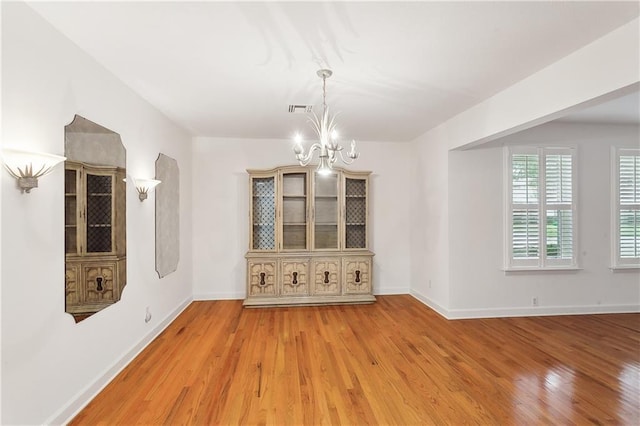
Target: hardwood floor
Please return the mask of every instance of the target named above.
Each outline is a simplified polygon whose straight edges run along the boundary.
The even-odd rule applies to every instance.
[[[467,320],[447,321],[409,295],[380,296],[374,305],[243,309],[240,301],[194,302],[70,423],[75,424],[278,424],[402,424],[481,424],[485,425],[532,424],[640,424],[640,314],[628,314]]]

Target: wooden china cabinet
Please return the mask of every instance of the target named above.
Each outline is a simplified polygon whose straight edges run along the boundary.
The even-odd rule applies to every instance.
[[[124,169],[116,167],[98,166],[68,161],[65,164],[65,213],[66,291],[66,311],[74,316],[78,321],[118,301],[126,280],[126,231]]]
[[[374,254],[368,249],[368,189],[370,172],[350,172],[336,168],[328,175],[317,174],[316,167],[285,166],[269,170],[248,170],[250,182],[250,247],[247,253],[247,295],[244,306],[263,306],[352,303],[371,303],[375,301],[372,291],[372,264]]]

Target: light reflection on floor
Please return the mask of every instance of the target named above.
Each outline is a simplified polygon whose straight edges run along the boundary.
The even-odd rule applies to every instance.
[[[640,395],[640,364],[636,363],[627,363],[621,370],[618,376],[619,391],[621,394],[621,400],[628,401],[636,401],[635,409],[636,408],[640,407],[640,400],[638,400],[638,395]],[[633,414],[623,405],[619,407],[618,415],[622,418],[626,418]]]
[[[575,374],[573,370],[564,366],[552,368],[539,374],[527,374],[519,377],[515,380],[514,405],[514,420],[518,423],[531,423],[543,418],[549,418],[562,419],[562,423],[569,422],[572,416],[572,412]]]

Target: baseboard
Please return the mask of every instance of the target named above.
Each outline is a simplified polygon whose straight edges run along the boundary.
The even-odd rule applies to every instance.
[[[419,292],[411,290],[410,294],[418,300],[435,311],[448,320],[467,319],[518,317],[549,316],[568,315],[605,314],[614,313],[640,313],[640,305],[596,305],[574,306],[523,307],[464,309],[447,309],[441,306],[437,303]]]
[[[473,309],[457,309],[449,310],[449,319],[499,318],[510,317],[558,316],[563,315],[613,314],[616,313],[640,313],[640,305],[589,305],[585,306],[569,306],[529,307],[503,308]]]
[[[406,287],[400,287],[396,288],[392,287],[390,288],[378,289],[374,289],[374,295],[394,295],[405,294],[409,294],[410,290]]]
[[[245,292],[226,292],[222,293],[216,292],[214,293],[194,293],[193,298],[196,301],[223,300],[240,300],[245,299]]]
[[[182,302],[175,310],[170,313],[143,337],[140,341],[127,351],[117,360],[101,374],[97,377],[95,381],[87,386],[72,398],[68,404],[48,419],[44,424],[51,425],[64,425],[68,423],[93,399],[144,349],[163,331],[173,322],[193,300],[190,296]]]
[[[195,301],[223,300],[238,300],[245,299],[245,292],[234,292],[222,293],[216,292],[214,293],[195,293],[193,297]],[[374,292],[375,295],[386,295],[409,294],[409,289],[407,288],[387,288]]]
[[[451,319],[449,316],[449,311],[431,299],[421,293],[413,289],[408,293],[422,303],[429,307],[435,311],[446,319]]]

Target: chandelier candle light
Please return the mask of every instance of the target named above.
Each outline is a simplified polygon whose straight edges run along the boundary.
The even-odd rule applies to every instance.
[[[312,111],[313,117],[308,118],[318,136],[319,142],[314,143],[309,149],[308,153],[305,154],[301,135],[297,134],[295,140],[294,153],[300,165],[305,166],[310,162],[313,157],[314,152],[319,151],[319,162],[317,170],[318,173],[324,175],[330,174],[333,166],[339,156],[342,162],[347,165],[351,164],[358,158],[359,154],[355,151],[356,145],[355,140],[352,140],[350,149],[347,153],[347,158],[342,154],[343,148],[337,141],[338,137],[334,122],[335,116],[330,116],[326,101],[326,79],[332,75],[332,71],[327,69],[322,69],[316,72],[323,82],[323,112],[320,118]]]

